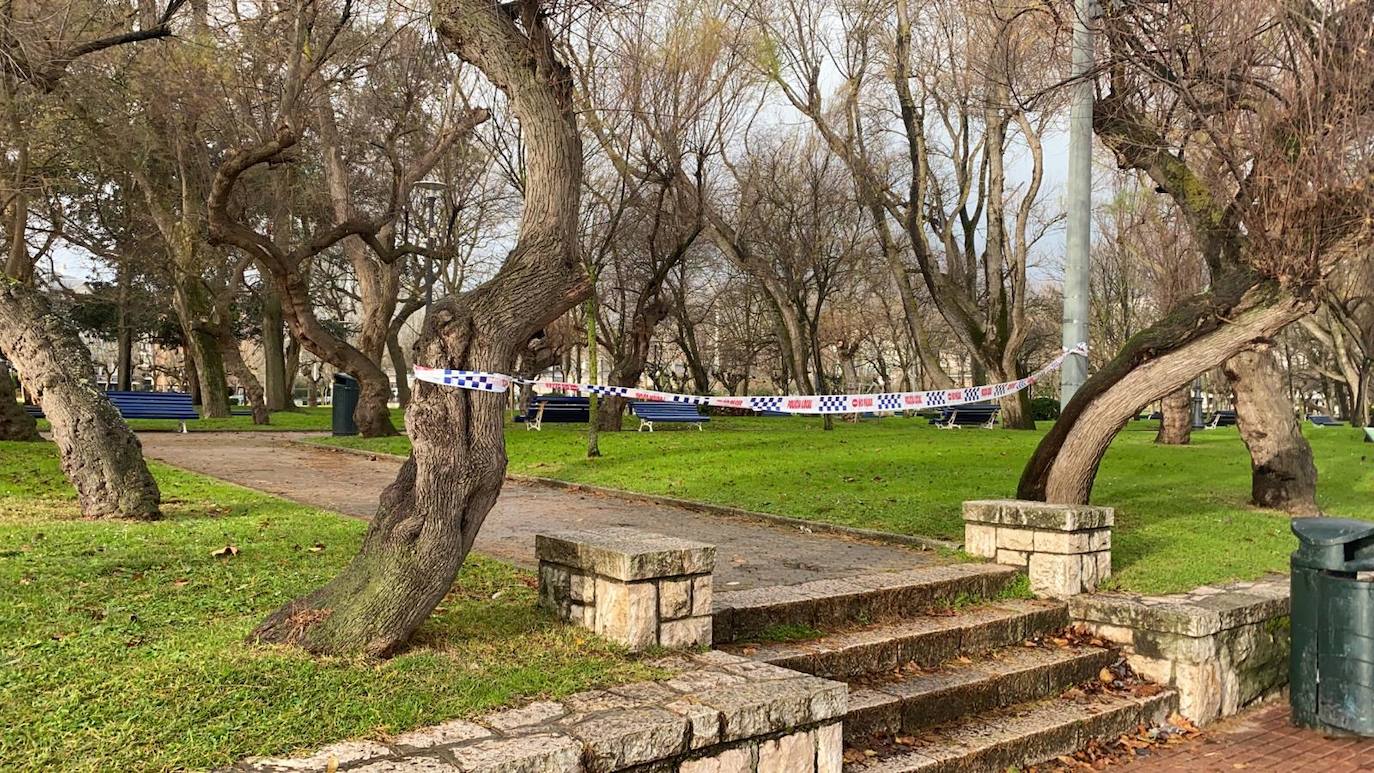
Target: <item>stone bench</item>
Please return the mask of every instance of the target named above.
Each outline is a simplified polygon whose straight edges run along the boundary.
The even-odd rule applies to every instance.
[[[1093,591],[1111,575],[1111,528],[1115,521],[1113,508],[1013,500],[978,500],[964,502],[965,539],[964,550],[972,555],[994,559],[998,563],[1026,568],[1032,591],[1041,597],[1064,598]]]
[[[609,527],[536,535],[536,553],[539,560],[540,604],[560,619],[591,630],[636,652],[655,646],[678,648],[709,646],[712,642],[712,576],[716,547],[707,544],[621,527]]]

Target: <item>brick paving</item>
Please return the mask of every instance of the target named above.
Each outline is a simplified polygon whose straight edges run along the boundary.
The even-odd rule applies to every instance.
[[[1374,770],[1374,739],[1328,738],[1317,732],[1292,726],[1289,717],[1289,707],[1286,700],[1279,700],[1210,727],[1196,740],[1149,757],[1137,758],[1123,769],[1132,773],[1159,771],[1190,773],[1225,771],[1267,772],[1320,771],[1324,773],[1350,773]]]

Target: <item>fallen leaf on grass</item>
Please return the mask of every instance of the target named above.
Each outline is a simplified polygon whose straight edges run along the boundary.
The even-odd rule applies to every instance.
[[[322,543],[318,542],[311,546],[308,550],[309,552],[316,553],[324,551],[327,547]]]
[[[211,552],[212,557],[231,557],[236,556],[239,552],[239,548],[236,546],[231,544]]]

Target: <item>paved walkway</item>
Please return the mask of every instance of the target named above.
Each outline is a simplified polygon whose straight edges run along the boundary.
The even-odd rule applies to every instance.
[[[1374,739],[1327,738],[1314,731],[1293,727],[1289,720],[1289,707],[1286,700],[1279,700],[1211,727],[1197,740],[1148,757],[1136,759],[1123,768],[1123,773],[1204,773],[1245,771],[1249,773],[1265,772],[1320,771],[1324,773],[1351,773],[1374,770]]]
[[[508,482],[482,528],[475,546],[480,552],[527,566],[536,565],[533,546],[535,532],[602,526],[628,526],[717,545],[716,588],[738,590],[851,576],[857,572],[898,571],[941,562],[936,553],[821,534],[746,519],[704,514],[654,503]],[[301,434],[247,432],[239,433],[142,433],[140,437],[147,455],[174,465],[306,504],[366,519],[374,515],[381,490],[394,479],[401,461],[388,455],[372,457],[311,448],[291,441]]]

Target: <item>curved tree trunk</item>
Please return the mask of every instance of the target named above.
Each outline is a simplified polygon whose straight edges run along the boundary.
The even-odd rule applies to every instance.
[[[289,603],[265,619],[252,636],[259,641],[291,642],[317,653],[362,652],[382,657],[398,651],[445,596],[502,487],[506,465],[503,430],[505,395],[445,387],[419,382],[406,416],[413,451],[397,478],[384,492],[359,554],[334,580],[312,593]],[[589,292],[576,252],[582,153],[573,106],[571,75],[556,57],[548,29],[533,3],[509,10],[485,0],[443,0],[434,4],[434,21],[441,36],[508,95],[525,141],[527,177],[524,209],[517,243],[499,272],[489,282],[468,293],[435,303],[415,350],[416,361],[431,366],[509,372],[530,339]],[[518,28],[511,14],[525,14]]]
[[[1235,355],[1222,365],[1235,394],[1238,427],[1252,457],[1252,502],[1255,506],[1282,510],[1296,516],[1320,515],[1316,499],[1317,472],[1309,443],[1303,436],[1283,382],[1283,377],[1270,344],[1266,342]]]
[[[26,442],[41,441],[42,438],[38,431],[35,419],[26,412],[18,399],[17,391],[8,366],[0,363],[0,441],[19,441]]]
[[[224,363],[229,373],[238,380],[243,389],[252,411],[252,421],[254,425],[268,425],[270,421],[270,414],[267,406],[263,387],[242,357],[238,344],[227,324],[220,323],[218,337]]]
[[[62,469],[75,488],[83,515],[93,518],[113,517],[152,519],[159,517],[160,492],[144,461],[139,441],[111,403],[97,390],[90,352],[77,334],[52,308],[47,298],[32,288],[0,277],[0,348],[12,359],[26,388],[41,402],[58,447]]]
[[[391,420],[388,405],[391,395],[391,382],[375,360],[334,334],[319,321],[314,312],[309,294],[308,276],[296,271],[285,278],[274,276],[284,313],[293,335],[308,350],[318,358],[355,377],[359,381],[360,392],[354,418],[360,434],[364,437],[392,436],[398,434]]]
[[[1161,410],[1161,422],[1154,443],[1164,445],[1186,445],[1190,443],[1192,427],[1192,417],[1190,388],[1186,386],[1165,396],[1162,401]]]
[[[1018,489],[1019,498],[1070,504],[1087,504],[1100,462],[1117,433],[1144,406],[1186,386],[1196,375],[1220,364],[1260,339],[1266,339],[1313,309],[1312,301],[1297,299],[1271,281],[1240,272],[1216,280],[1214,291],[1191,298],[1151,327],[1131,339],[1120,354],[1085,382],[1026,465]]]

